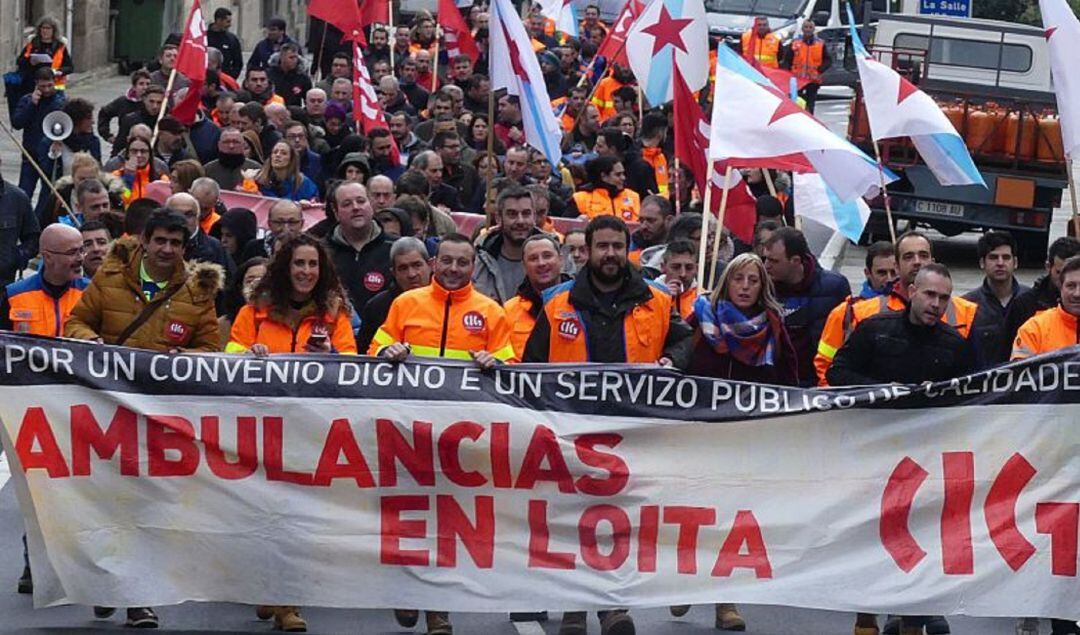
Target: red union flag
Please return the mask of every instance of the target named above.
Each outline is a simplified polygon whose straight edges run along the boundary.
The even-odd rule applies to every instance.
[[[467,55],[475,63],[479,57],[479,49],[468,27],[456,6],[454,0],[439,0],[438,11],[439,22],[443,29],[443,33],[447,54],[450,60],[459,55]]]
[[[369,23],[364,21],[364,17],[361,12],[360,6],[353,0],[311,0],[308,6],[308,15],[320,19],[342,31],[345,40],[357,40],[366,47],[366,40],[361,29]]]
[[[618,63],[624,66],[630,66],[625,49],[625,43],[631,27],[636,18],[644,11],[645,3],[638,0],[629,0],[621,11],[607,36],[597,51],[597,55],[602,56],[610,62]]]
[[[384,114],[371,82],[369,73],[363,58],[359,42],[353,39],[353,65],[354,69],[353,106],[354,118],[358,127],[365,135],[376,129],[388,129]],[[400,154],[395,142],[391,136],[391,161],[395,166],[400,165]]]
[[[205,27],[200,0],[194,0],[188,18],[180,45],[176,65],[176,72],[182,74],[190,80],[185,97],[173,107],[173,116],[186,125],[191,125],[195,120],[201,101],[202,88],[205,82],[207,66],[207,47]]]

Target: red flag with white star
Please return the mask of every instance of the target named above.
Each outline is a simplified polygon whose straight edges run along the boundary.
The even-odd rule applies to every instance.
[[[353,97],[353,113],[358,129],[366,135],[375,129],[388,129],[384,113],[371,82],[370,76],[358,42],[353,40],[353,72],[354,76]],[[396,166],[401,164],[400,153],[395,141],[391,136],[391,163]]]
[[[625,44],[627,36],[633,23],[645,8],[645,3],[639,0],[628,0],[597,51],[597,55],[606,59],[610,62],[617,63],[623,66],[629,66],[629,61],[627,57]],[[586,34],[580,34],[583,38]]]
[[[189,13],[184,32],[179,48],[176,66],[176,72],[185,76],[190,81],[185,97],[172,107],[172,115],[183,124],[190,125],[195,121],[201,102],[201,92],[206,79],[207,63],[207,45],[205,27],[200,0],[195,0]]]
[[[708,26],[702,0],[653,0],[631,27],[627,36],[626,49],[630,65],[649,103],[656,106],[672,100],[676,68],[692,91],[701,90],[708,80]]]

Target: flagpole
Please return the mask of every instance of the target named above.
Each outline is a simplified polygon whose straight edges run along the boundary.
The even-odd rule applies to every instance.
[[[887,191],[884,173],[884,166],[882,162],[878,141],[874,140],[873,142],[876,158],[878,163],[880,186],[888,223],[891,240],[895,245],[896,242],[896,236],[891,207]]]
[[[324,25],[322,31],[319,47],[316,59],[315,69],[320,79],[322,79],[321,62],[324,51],[326,32],[329,26],[329,23],[323,20]]]
[[[1072,219],[1074,227],[1075,236],[1080,238],[1080,210],[1078,210],[1078,204],[1075,180],[1073,174],[1073,162],[1071,156],[1066,159],[1067,176],[1072,210]]]
[[[639,83],[637,86],[638,106],[638,118],[639,132],[640,130],[640,124],[643,119],[644,103],[643,91]]]
[[[442,29],[438,27],[435,35],[434,50],[432,56],[432,77],[431,94],[433,94],[437,91],[438,83],[438,68],[439,64],[438,60],[440,45],[439,47]]]
[[[494,127],[495,107],[494,88],[489,89],[488,105],[487,153],[489,162],[495,156],[494,151]],[[491,222],[491,210],[493,206],[494,182],[494,175],[486,178],[486,186],[484,212],[486,224]]]
[[[674,157],[674,172],[672,176],[672,192],[674,195],[675,201],[674,205],[676,217],[681,213],[681,195],[679,186],[681,178],[681,170],[679,157]]]
[[[707,216],[710,212],[712,190],[711,183],[714,167],[712,160],[708,160],[709,165],[706,172],[706,186],[704,196],[702,212],[702,226],[699,244],[698,257],[698,270],[697,281],[699,289],[705,292],[705,277],[706,255],[708,235],[708,229]]]
[[[775,198],[777,193],[771,174],[768,168],[761,168],[764,180],[765,180],[769,194]]]
[[[730,179],[732,172],[732,166],[729,164],[726,170],[724,180],[724,188],[721,196],[721,200],[717,218],[717,232],[713,244],[712,257],[709,275],[709,287],[711,290],[716,282],[716,274],[720,245],[722,239],[723,225],[730,185]],[[711,192],[712,186],[711,181],[708,186]]]
[[[20,151],[25,159],[27,160],[73,220],[77,220],[73,211],[66,200],[57,190],[52,181],[46,175],[33,156],[29,153],[25,147],[17,138],[8,126],[0,119],[0,129],[2,129]],[[57,161],[61,161],[58,157]]]
[[[150,145],[151,161],[153,160],[153,154],[159,132],[159,126],[166,113],[170,101],[172,97],[172,89],[177,72],[175,66],[170,73],[165,92],[166,97],[163,102],[158,114],[153,131]]]

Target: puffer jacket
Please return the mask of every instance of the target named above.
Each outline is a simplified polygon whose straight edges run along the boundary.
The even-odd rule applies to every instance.
[[[168,289],[179,284],[185,287],[165,300],[165,305],[157,309],[149,319],[127,339],[124,346],[164,352],[174,348],[196,352],[212,352],[220,350],[221,338],[215,310],[215,297],[223,285],[224,273],[220,266],[209,262],[176,267],[166,289],[149,303],[159,302]],[[137,239],[129,237],[117,241],[72,313],[65,327],[65,337],[90,340],[100,337],[107,344],[114,344],[120,335],[148,304],[142,291],[140,273],[143,251]]]

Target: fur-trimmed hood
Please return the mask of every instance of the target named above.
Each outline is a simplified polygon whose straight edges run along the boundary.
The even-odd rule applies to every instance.
[[[187,284],[201,295],[208,296],[215,295],[224,288],[225,272],[219,264],[205,262],[187,262],[182,269],[178,268],[170,280],[168,284]],[[133,236],[125,236],[115,241],[104,259],[101,270],[110,271],[122,271],[131,284],[141,288],[140,273],[142,247],[139,239]]]

